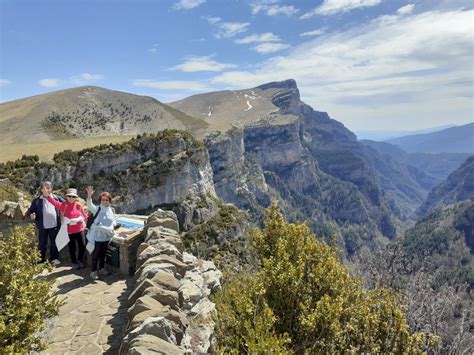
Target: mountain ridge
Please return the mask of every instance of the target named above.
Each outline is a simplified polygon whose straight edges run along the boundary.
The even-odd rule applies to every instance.
[[[29,143],[42,142],[65,138],[73,138],[110,135],[131,135],[154,131],[163,130],[167,128],[188,130],[196,134],[202,129],[206,128],[207,124],[201,120],[189,116],[151,97],[132,94],[103,88],[95,86],[84,86],[79,88],[66,89],[0,104],[0,139],[6,143]]]
[[[430,133],[410,135],[386,140],[385,142],[396,145],[408,153],[422,152],[420,153],[467,153],[474,154],[474,122],[465,125],[453,127]]]

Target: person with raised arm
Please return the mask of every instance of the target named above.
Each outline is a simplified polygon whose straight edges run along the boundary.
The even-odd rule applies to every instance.
[[[91,185],[86,188],[87,196],[87,206],[91,214],[93,221],[88,232],[87,237],[89,243],[93,243],[94,247],[92,253],[91,272],[90,277],[94,280],[99,279],[99,274],[105,276],[110,273],[105,268],[105,261],[107,248],[114,234],[114,228],[116,224],[115,219],[115,214],[113,209],[110,205],[112,200],[112,195],[108,192],[101,192],[98,199],[99,206],[94,205],[92,198],[95,191]]]
[[[64,219],[63,223],[67,223],[67,231],[69,238],[69,243],[68,243],[71,262],[72,262],[74,271],[85,267],[84,262],[83,264],[85,251],[84,238],[85,222],[87,221],[87,217],[81,204],[78,200],[77,189],[73,188],[68,188],[66,194],[66,201],[62,202],[56,200],[49,194],[47,198],[49,202],[62,212]],[[76,254],[76,246],[78,251]]]

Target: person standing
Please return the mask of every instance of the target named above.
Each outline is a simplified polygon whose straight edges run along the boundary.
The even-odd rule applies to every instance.
[[[108,244],[109,244],[114,234],[114,229],[116,224],[114,211],[110,205],[112,200],[112,195],[108,192],[102,192],[98,198],[99,206],[94,205],[92,201],[92,197],[95,191],[91,185],[86,188],[87,196],[87,206],[94,220],[88,232],[87,237],[88,241],[94,243],[94,248],[92,252],[91,272],[90,277],[94,280],[99,279],[99,274],[105,276],[110,273],[105,268],[105,261]]]
[[[67,230],[69,238],[69,248],[70,258],[73,265],[73,269],[77,270],[86,266],[83,264],[85,251],[84,238],[85,222],[87,221],[87,217],[82,206],[78,200],[77,189],[69,188],[66,193],[66,202],[61,202],[57,201],[49,194],[47,198],[49,202],[62,212],[63,215],[67,224]],[[76,254],[76,247],[78,251]]]
[[[46,255],[48,242],[48,239],[50,244],[49,251],[49,261],[54,265],[58,265],[62,262],[58,259],[59,253],[55,241],[61,222],[60,211],[52,204],[48,201],[47,196],[51,195],[52,199],[59,202],[64,200],[60,197],[52,194],[52,184],[48,181],[43,181],[40,186],[37,197],[33,201],[27,212],[31,219],[34,219],[38,232],[38,242],[41,258],[41,264],[47,261]]]

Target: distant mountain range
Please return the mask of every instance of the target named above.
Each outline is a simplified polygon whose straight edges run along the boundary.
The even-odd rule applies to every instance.
[[[380,142],[368,140],[361,140],[360,142],[377,150],[380,154],[384,155],[418,169],[419,170],[436,179],[437,183],[440,183],[448,177],[454,170],[458,169],[461,165],[471,154],[467,153],[407,153],[397,146],[384,142]]]
[[[395,138],[387,140],[386,142],[397,146],[406,152],[411,153],[467,153],[474,154],[474,123],[470,123],[462,126],[453,127],[430,133],[422,134],[418,134]]]
[[[446,125],[428,128],[416,130],[357,130],[353,132],[357,135],[359,140],[364,140],[385,141],[389,139],[418,134],[425,134],[442,130],[451,127],[456,127],[452,124],[450,125]]]

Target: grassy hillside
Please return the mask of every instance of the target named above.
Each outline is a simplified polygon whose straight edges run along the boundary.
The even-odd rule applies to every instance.
[[[134,135],[144,133],[151,133],[168,129],[176,129],[187,130],[195,134],[209,126],[205,121],[192,117],[150,97],[142,96],[91,86],[86,86],[54,92],[0,104],[0,141],[5,144],[18,143],[37,143],[74,138],[82,138],[119,135]]]

